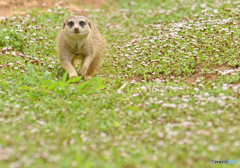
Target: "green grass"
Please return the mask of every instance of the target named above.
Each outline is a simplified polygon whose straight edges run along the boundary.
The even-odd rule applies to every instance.
[[[90,10],[89,17],[98,27],[101,33],[106,37],[108,44],[104,59],[100,66],[98,76],[87,82],[83,82],[80,77],[68,80],[65,72],[60,66],[55,49],[55,38],[58,32],[57,28],[61,27],[65,17],[71,15],[64,9],[54,8],[55,12],[43,12],[38,9],[34,9],[26,16],[10,18],[0,23],[0,161],[0,167],[67,167],[139,168],[160,167],[212,167],[209,160],[239,160],[240,150],[239,122],[240,118],[239,110],[240,106],[239,89],[240,33],[239,29],[240,15],[239,1],[232,0],[228,3],[214,0],[210,1],[148,1],[136,0],[134,4],[130,5],[123,0],[106,2],[101,11]],[[238,165],[214,165],[214,167],[238,167]],[[195,75],[193,81],[187,82]]]

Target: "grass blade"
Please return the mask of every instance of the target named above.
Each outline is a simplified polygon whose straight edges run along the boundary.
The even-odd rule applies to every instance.
[[[67,80],[66,84],[73,83],[78,81],[81,80],[82,77],[80,75],[79,77],[75,77],[68,80]]]
[[[29,76],[32,77],[33,77],[33,68],[31,64],[28,64],[28,68]]]
[[[24,77],[26,81],[27,82],[31,84],[35,84],[33,85],[39,86],[38,82],[32,77],[30,76],[26,76]]]
[[[67,79],[67,76],[68,74],[66,70],[63,76],[62,81],[64,83],[65,83]]]
[[[53,82],[48,88],[47,90],[53,90],[58,86],[58,82]]]
[[[46,71],[43,76],[43,80],[45,81],[50,79],[51,77],[51,73],[48,71]]]

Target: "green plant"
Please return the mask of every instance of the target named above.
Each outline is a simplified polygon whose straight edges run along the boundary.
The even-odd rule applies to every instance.
[[[31,86],[20,86],[19,88],[23,90],[29,90],[29,94],[37,98],[41,96],[46,96],[46,95],[51,93],[51,91],[52,91],[58,94],[62,94],[67,95],[75,89],[77,90],[79,94],[89,94],[101,89],[105,88],[102,84],[102,79],[99,77],[95,77],[74,87],[70,83],[75,83],[81,80],[81,77],[77,77],[73,78],[67,80],[67,72],[65,72],[61,81],[56,81],[52,79],[51,78],[51,74],[48,70],[44,73],[42,78],[37,74],[34,72],[33,67],[30,63],[28,66],[28,71],[29,75],[25,76],[24,77],[25,81]],[[36,90],[38,91],[36,93],[35,89]],[[2,82],[4,82],[3,79]]]

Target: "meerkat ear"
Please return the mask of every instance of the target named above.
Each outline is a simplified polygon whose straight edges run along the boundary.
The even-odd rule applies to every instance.
[[[63,25],[63,30],[65,26],[65,22]]]
[[[91,30],[91,23],[89,21],[89,26]]]

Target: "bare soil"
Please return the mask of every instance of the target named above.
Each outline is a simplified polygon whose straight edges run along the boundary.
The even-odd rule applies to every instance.
[[[68,7],[71,11],[76,12],[85,6],[93,7],[91,8],[95,9],[99,9],[102,5],[105,0],[74,0],[64,1],[44,0],[0,0],[0,17],[10,17],[16,14],[24,15],[27,11],[28,9],[35,8],[48,9],[46,8],[54,7],[58,2],[62,3],[62,6]]]
[[[207,81],[211,80],[215,80],[219,77],[220,73],[219,75],[218,71],[223,71],[233,69],[237,69],[236,67],[232,67],[228,66],[225,64],[218,66],[212,66],[208,67],[208,69],[213,71],[213,73],[209,73],[205,74],[202,73],[202,69],[204,69],[204,66],[202,65],[198,65],[196,68],[196,72],[193,74],[191,74],[186,78],[185,82],[186,84],[195,85],[196,81],[202,77]],[[163,75],[161,74],[157,75],[153,75],[152,76],[150,73],[146,75],[151,75],[147,77],[146,80],[148,82],[152,81],[160,77],[161,78],[165,78],[170,75]],[[135,76],[128,78],[128,81],[133,81],[131,80],[140,81],[144,80],[144,75],[139,75]],[[170,76],[172,75],[171,73]]]
[[[196,68],[196,73],[192,74],[186,79],[185,83],[189,84],[193,84],[193,86],[198,78],[199,80],[202,76],[205,80],[216,80],[218,78],[219,74],[218,75],[217,71],[222,71],[232,69],[236,67],[230,67],[225,64],[222,65],[218,66],[213,66],[209,67],[209,70],[213,70],[216,72],[212,73],[202,74],[201,71],[204,67],[202,66],[204,65],[198,65]]]

